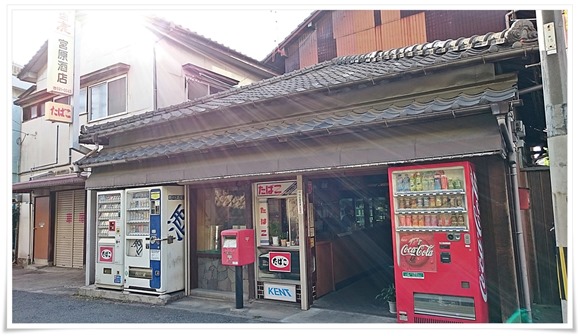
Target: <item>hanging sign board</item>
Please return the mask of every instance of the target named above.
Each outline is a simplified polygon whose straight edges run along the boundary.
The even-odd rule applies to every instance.
[[[55,28],[51,33],[48,43],[47,72],[47,92],[51,93],[69,95],[73,95],[74,41],[74,35],[75,15],[75,11],[64,11],[57,14],[57,20],[55,23]]]
[[[56,122],[72,123],[72,106],[70,105],[52,102],[45,102],[45,120]]]

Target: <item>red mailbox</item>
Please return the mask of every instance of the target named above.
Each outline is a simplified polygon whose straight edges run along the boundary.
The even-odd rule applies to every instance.
[[[232,229],[228,230],[221,231],[222,251],[222,264],[228,266],[240,266],[254,263],[255,259],[255,239],[254,230],[250,229]]]

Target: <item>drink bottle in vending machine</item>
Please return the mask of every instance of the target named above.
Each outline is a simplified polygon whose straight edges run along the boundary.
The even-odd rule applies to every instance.
[[[184,289],[184,271],[185,235],[184,188],[180,186],[160,186],[125,190],[126,214],[126,229],[124,259],[125,290],[137,292],[156,293],[168,293]]]
[[[488,322],[487,290],[485,281],[484,260],[478,200],[477,182],[474,167],[470,162],[457,162],[412,166],[393,167],[388,169],[391,204],[391,214],[393,233],[395,280],[397,299],[397,321],[405,323],[425,323],[444,322],[483,323]],[[411,188],[406,187],[404,176],[412,176]]]

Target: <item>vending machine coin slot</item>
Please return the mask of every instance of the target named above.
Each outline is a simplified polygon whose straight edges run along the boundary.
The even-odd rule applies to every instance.
[[[451,263],[451,256],[449,252],[442,252],[440,255],[440,261],[443,263]]]
[[[455,241],[459,240],[460,236],[460,234],[448,233],[447,235],[447,239],[450,241]]]
[[[470,235],[471,234],[465,233],[464,236],[464,241],[465,245],[469,245],[471,244]]]
[[[461,281],[461,288],[469,289],[470,287],[470,283],[467,281]]]
[[[448,242],[442,242],[439,244],[439,248],[442,249],[450,249],[450,243]]]

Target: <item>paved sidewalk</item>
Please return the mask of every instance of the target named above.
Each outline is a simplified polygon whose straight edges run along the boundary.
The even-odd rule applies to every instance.
[[[378,324],[377,327],[382,327],[381,324],[396,323],[395,318],[316,308],[304,311],[296,304],[263,300],[249,300],[245,297],[243,307],[239,309],[235,309],[235,293],[200,290],[193,290],[190,296],[185,297],[182,293],[158,296],[133,293],[125,293],[121,291],[98,289],[93,285],[85,286],[84,279],[85,275],[84,270],[55,267],[43,267],[39,268],[28,266],[24,268],[12,266],[12,289],[51,294],[60,294],[79,295],[98,298],[155,305],[167,305],[168,307],[208,313],[208,312],[251,319],[257,319],[263,322],[280,323],[308,323],[312,324],[329,323],[369,323]]]

